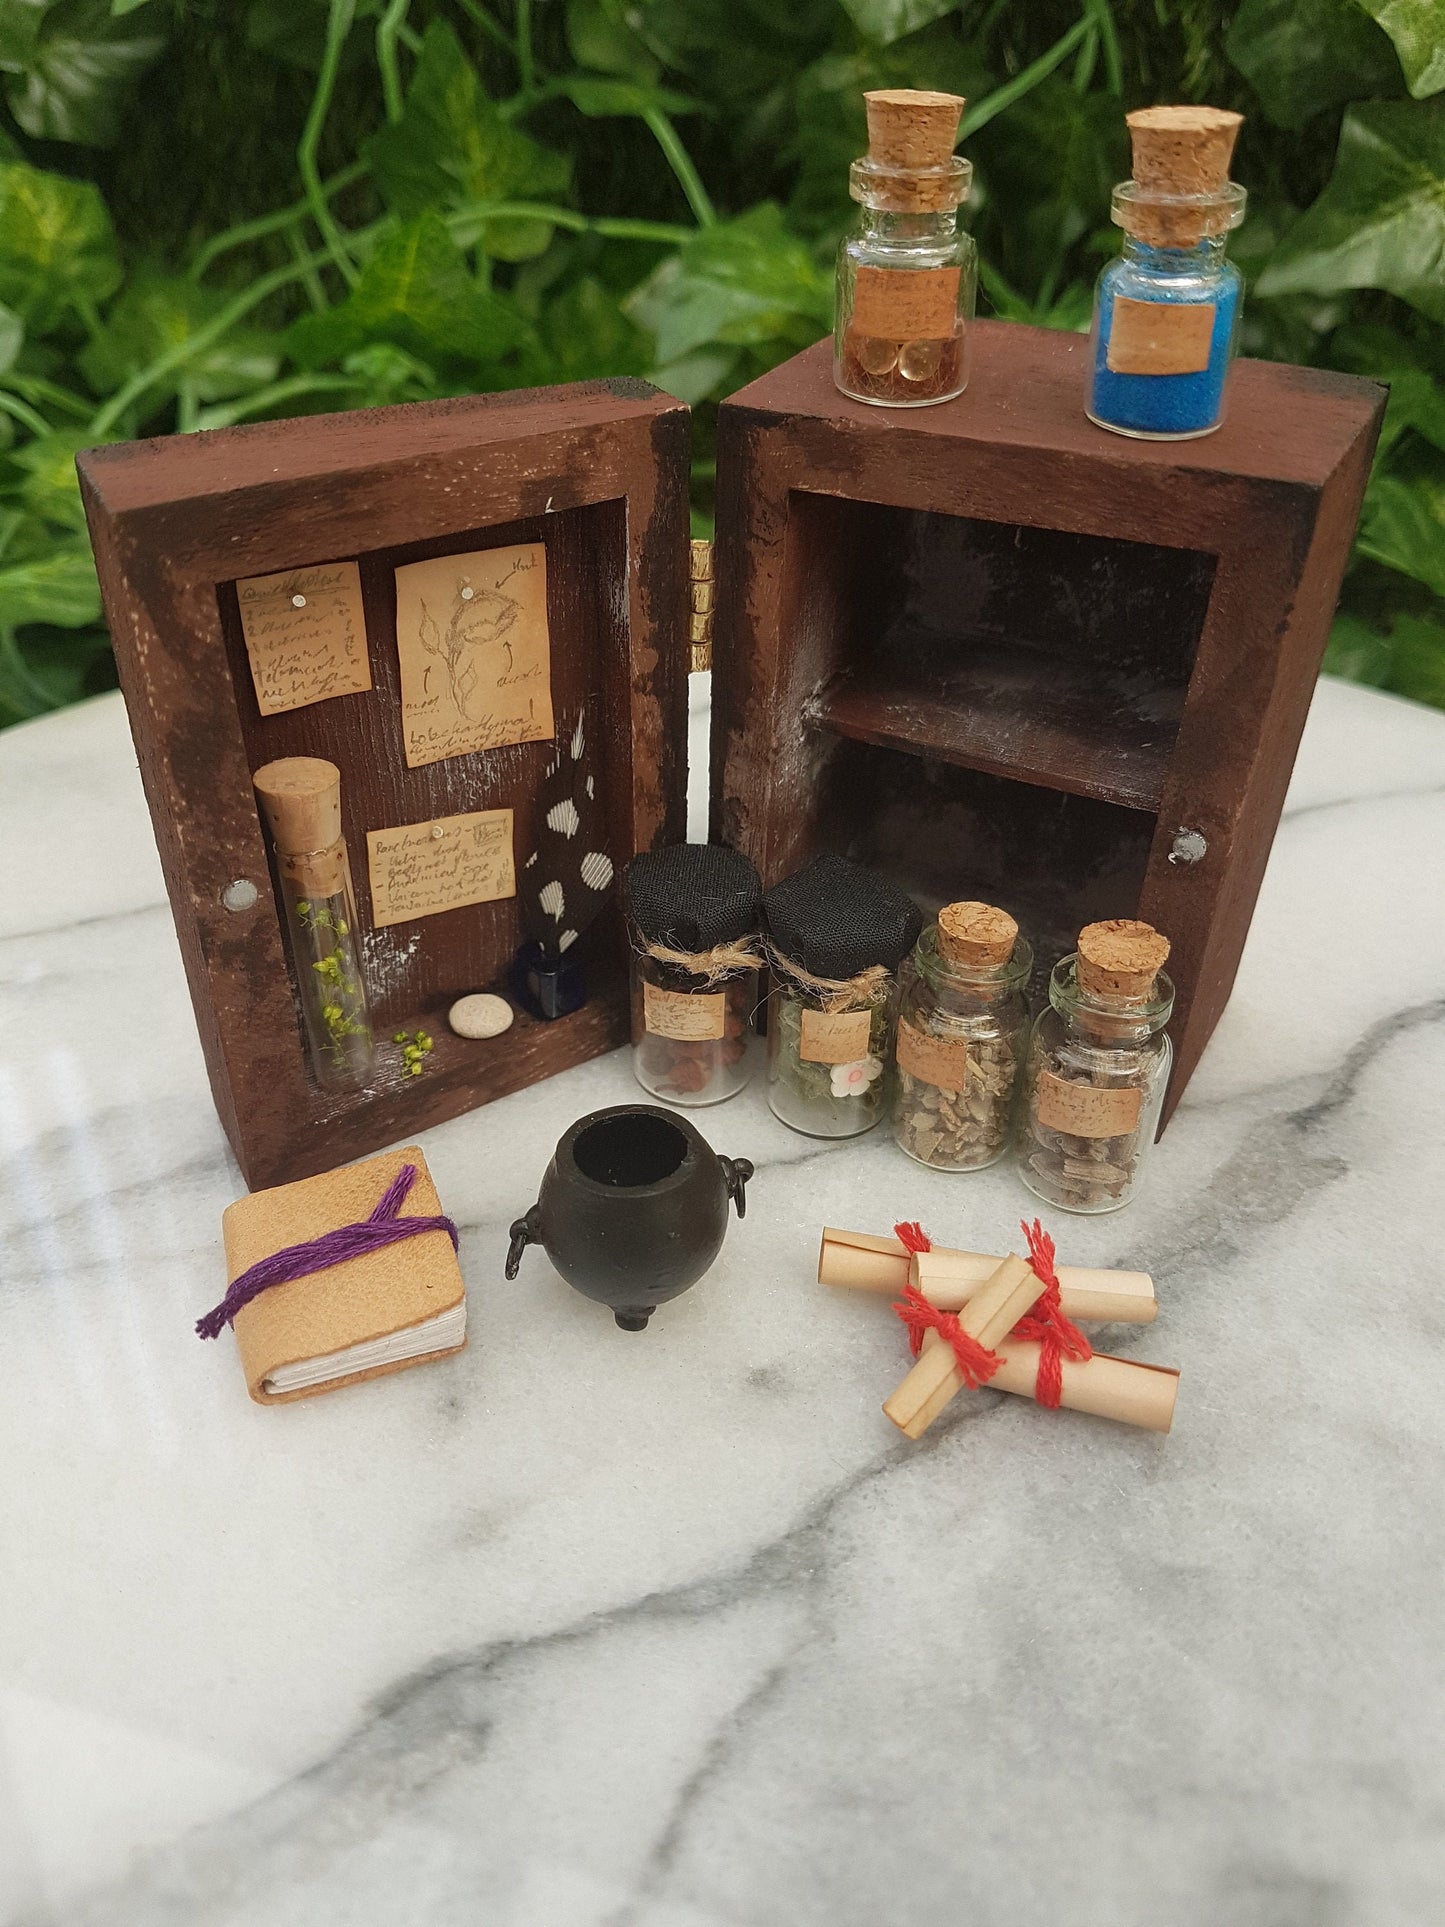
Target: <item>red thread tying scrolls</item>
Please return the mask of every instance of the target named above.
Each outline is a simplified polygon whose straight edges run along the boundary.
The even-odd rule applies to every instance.
[[[1062,1312],[1054,1242],[1036,1218],[1033,1225],[1021,1224],[1028,1247],[1030,1266],[1046,1288],[1030,1310],[1018,1321],[1008,1337],[1040,1344],[1034,1395],[1036,1402],[1055,1410],[1061,1403],[1063,1358],[1080,1363],[1093,1356],[1091,1345],[1082,1332]],[[917,1357],[925,1330],[934,1329],[953,1347],[964,1382],[975,1389],[989,1380],[1003,1361],[960,1328],[956,1315],[934,1308],[911,1283],[893,1309],[908,1330],[911,1352]],[[931,1251],[931,1241],[918,1222],[896,1224],[893,1232],[911,1255]]]
[[[1036,1218],[1033,1225],[1021,1224],[1029,1250],[1031,1266],[1046,1288],[1028,1312],[1017,1323],[1009,1337],[1039,1343],[1040,1351],[1034,1394],[1037,1403],[1057,1410],[1062,1396],[1062,1359],[1082,1362],[1092,1357],[1092,1348],[1085,1336],[1062,1312],[1059,1283],[1055,1267],[1055,1244]]]

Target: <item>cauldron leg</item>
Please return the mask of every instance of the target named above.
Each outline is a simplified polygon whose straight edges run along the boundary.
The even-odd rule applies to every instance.
[[[637,1332],[645,1330],[656,1306],[617,1309],[614,1314],[616,1325],[624,1331]]]

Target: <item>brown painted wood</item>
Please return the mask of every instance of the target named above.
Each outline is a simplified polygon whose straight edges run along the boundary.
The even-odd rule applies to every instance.
[[[1386,396],[1379,384],[1330,373],[1244,360],[1232,371],[1228,420],[1216,435],[1186,443],[1145,443],[1099,431],[1082,413],[1088,343],[1081,337],[993,322],[977,325],[970,390],[953,403],[907,412],[868,408],[835,391],[827,342],[802,353],[723,404],[719,415],[713,711],[713,835],[749,853],[769,884],[824,846],[880,863],[928,904],[978,894],[1014,907],[1048,967],[1093,917],[1141,914],[1171,937],[1177,991],[1172,1110],[1228,1000],[1324,648]],[[1169,862],[1177,831],[1199,830],[1209,852],[1192,867]]]
[[[581,945],[594,995],[584,1010],[548,1025],[522,1017],[502,1039],[467,1042],[447,1031],[443,1011],[456,994],[498,984],[519,935],[510,901],[370,932],[364,830],[510,804],[519,847],[531,832],[531,801],[554,746],[529,744],[407,769],[402,747],[392,570],[402,561],[529,540],[546,543],[554,705],[561,738],[585,710],[613,863],[684,832],[686,673],[687,409],[642,382],[616,381],[305,419],[91,450],[78,463],[105,602],[216,1104],[249,1184],[292,1180],[362,1154],[617,1045],[627,1036],[626,960],[620,916],[611,909]],[[323,1094],[307,1072],[276,900],[249,776],[262,762],[292,754],[327,756],[343,769],[343,804],[380,1034],[424,1024],[437,1042],[423,1077],[403,1080],[394,1048],[375,1087],[359,1094]],[[374,689],[268,718],[259,713],[249,676],[234,590],[237,579],[342,558],[359,560]],[[242,877],[258,884],[259,902],[239,914],[223,908],[222,891]]]

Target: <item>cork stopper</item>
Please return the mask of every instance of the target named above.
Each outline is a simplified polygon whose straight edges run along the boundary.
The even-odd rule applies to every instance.
[[[864,98],[868,124],[870,157],[881,166],[898,170],[946,167],[953,153],[966,100],[948,93],[921,90],[889,89],[865,92]]]
[[[1170,955],[1170,943],[1148,924],[1130,919],[1114,919],[1085,926],[1078,938],[1077,983],[1087,992],[1111,997],[1148,998],[1154,987],[1156,977]]]
[[[1132,145],[1132,187],[1116,194],[1115,213],[1129,231],[1152,246],[1193,246],[1203,235],[1221,232],[1236,224],[1242,210],[1242,194],[1229,183],[1229,167],[1242,115],[1206,106],[1168,105],[1137,110],[1126,117]]]
[[[302,855],[325,850],[341,837],[340,787],[341,775],[337,765],[320,758],[296,757],[275,760],[253,773],[253,785],[280,855]]]
[[[1004,965],[1012,958],[1018,933],[1017,922],[1003,910],[985,903],[966,901],[945,905],[938,916],[938,950],[947,962],[974,968]]]
[[[883,89],[864,93],[869,135],[869,154],[853,164],[849,183],[853,198],[875,208],[916,213],[946,211],[957,207],[967,196],[972,173],[971,165],[953,153],[966,101],[957,95],[923,90]]]

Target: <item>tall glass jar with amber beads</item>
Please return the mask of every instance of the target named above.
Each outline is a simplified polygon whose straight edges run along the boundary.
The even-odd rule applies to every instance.
[[[973,238],[958,226],[958,209],[969,194],[971,164],[952,153],[965,101],[952,94],[910,90],[879,90],[866,94],[870,152],[852,164],[849,189],[861,210],[856,232],[843,241],[838,254],[834,370],[836,386],[854,399],[886,406],[915,407],[945,402],[961,393],[967,382],[968,332],[974,312],[977,260]]]

